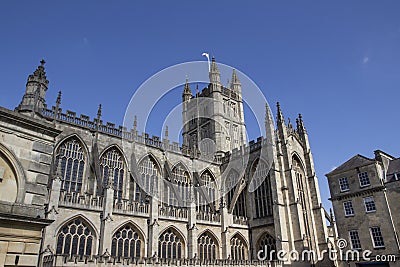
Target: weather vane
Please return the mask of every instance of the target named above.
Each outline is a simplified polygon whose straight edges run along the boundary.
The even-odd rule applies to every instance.
[[[209,71],[210,73],[210,61],[209,54],[205,52],[201,54],[203,55],[201,56],[205,56],[206,57],[208,61],[208,65]]]

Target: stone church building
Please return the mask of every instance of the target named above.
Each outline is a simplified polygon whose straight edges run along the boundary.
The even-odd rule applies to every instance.
[[[95,119],[62,108],[60,94],[51,108],[46,103],[46,92],[49,86],[43,61],[28,78],[25,92],[19,105],[13,110],[0,107],[0,266],[147,266],[182,265],[293,266],[335,266],[327,258],[317,261],[322,251],[334,246],[333,229],[326,225],[331,218],[322,207],[318,183],[307,133],[301,115],[296,120],[296,126],[286,123],[278,103],[277,108],[276,125],[266,104],[265,135],[247,144],[240,78],[233,69],[230,87],[221,85],[218,65],[213,58],[209,74],[210,84],[194,96],[187,80],[182,95],[183,143],[169,142],[168,133],[162,138],[138,132],[136,119],[131,130],[103,122],[101,106]],[[305,261],[278,261],[275,250],[296,251],[312,250],[316,252],[316,258]],[[197,117],[199,105],[208,113],[208,117]],[[207,139],[213,143],[200,142]]]

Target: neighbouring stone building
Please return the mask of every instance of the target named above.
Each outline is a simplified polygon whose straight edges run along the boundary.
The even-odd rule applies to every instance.
[[[287,266],[335,266],[327,257],[320,261],[276,261],[276,255],[269,261],[260,261],[257,254],[260,250],[267,254],[274,250],[296,251],[313,250],[319,256],[322,251],[334,246],[334,229],[326,225],[326,221],[331,219],[322,206],[307,132],[300,114],[295,128],[290,122],[286,123],[278,103],[276,125],[266,104],[265,136],[247,144],[239,76],[233,71],[230,89],[221,85],[218,66],[214,59],[211,64],[209,85],[193,97],[188,80],[182,93],[183,109],[183,145],[169,141],[167,135],[163,138],[138,132],[136,119],[131,130],[103,122],[101,106],[95,119],[61,108],[61,92],[51,109],[46,106],[46,93],[49,84],[43,62],[29,77],[21,103],[14,111],[0,107],[0,266],[64,266],[159,265],[190,265]],[[200,149],[197,144],[206,138],[215,142],[214,155],[205,157],[198,152],[208,150]],[[213,120],[196,118],[194,110],[195,102],[213,115]],[[202,102],[206,97],[217,101],[206,104]]]
[[[351,255],[343,256],[344,266],[400,266],[394,260],[399,261],[400,257],[400,245],[398,236],[400,227],[400,159],[376,149],[374,158],[368,158],[358,154],[353,157],[326,175],[328,179],[339,238],[346,239],[348,245],[344,250],[351,250],[361,252],[367,250],[371,251],[371,259],[377,261],[381,261],[381,257],[383,262],[375,262],[374,265],[360,258],[358,261],[352,259]]]

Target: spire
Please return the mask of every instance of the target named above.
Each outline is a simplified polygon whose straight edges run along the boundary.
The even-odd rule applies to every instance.
[[[98,109],[97,114],[97,118],[100,122],[100,119],[102,115],[102,106],[100,103]]]
[[[288,118],[288,129],[292,130],[293,128],[293,126],[291,122],[290,118]]]
[[[62,95],[61,91],[59,91],[57,96],[55,110],[55,118],[57,119],[59,116],[60,111],[61,99],[61,95]]]
[[[297,127],[297,131],[300,133],[305,133],[306,131],[306,130],[304,126],[303,119],[301,114],[299,114],[298,118],[296,120]]]
[[[184,102],[190,100],[192,96],[192,90],[191,92],[189,81],[188,83],[188,78],[186,78],[186,82],[185,83],[183,92],[182,97],[182,101]]]
[[[269,140],[271,143],[273,139],[271,138],[274,136],[275,130],[274,124],[272,116],[271,111],[268,104],[266,102],[265,107],[265,122],[266,136]]]
[[[98,109],[97,113],[96,126],[97,131],[99,128],[99,126],[101,123],[102,107],[102,106],[100,103]]]
[[[135,114],[133,124],[133,130],[136,131],[137,131],[137,117]]]
[[[281,109],[280,104],[281,103],[277,102],[277,120],[279,124],[279,122],[281,123],[283,122],[284,124],[284,119]]]
[[[232,74],[231,85],[231,89],[237,93],[240,93],[241,91],[241,83],[238,77],[235,69],[233,69]]]
[[[59,91],[57,96],[56,103],[57,106],[60,106],[61,102],[61,99],[62,93],[63,92]]]
[[[168,130],[168,126],[166,126],[165,129],[165,139],[168,139],[169,131]]]
[[[217,65],[216,63],[214,55],[212,58],[211,67],[209,74],[210,83],[220,84],[220,73]]]
[[[43,108],[46,108],[45,98],[48,87],[49,82],[47,79],[45,70],[44,66],[46,62],[42,59],[40,62],[40,64],[34,72],[34,73],[28,76],[25,93],[19,105],[16,109],[20,112],[25,112],[40,113]]]

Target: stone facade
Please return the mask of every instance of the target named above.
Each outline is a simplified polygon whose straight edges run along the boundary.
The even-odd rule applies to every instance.
[[[379,257],[385,257],[389,255],[392,259],[389,258],[378,266],[398,266],[400,265],[392,260],[399,260],[400,243],[398,238],[399,220],[399,185],[400,171],[399,160],[381,151],[377,150],[374,158],[368,158],[361,155],[357,155],[347,161],[327,175],[331,194],[331,199],[333,206],[339,238],[347,240],[348,246],[344,249],[362,252],[366,250],[371,250],[371,259],[379,261]],[[351,256],[343,258],[350,263],[342,263],[346,266],[363,266],[364,260],[350,260]]]
[[[20,264],[46,266],[99,266],[113,264],[136,265],[211,265],[266,266],[335,266],[329,259],[305,261],[259,261],[258,252],[268,253],[272,250],[296,251],[313,250],[319,256],[322,251],[334,246],[334,229],[326,225],[326,219],[332,219],[323,209],[306,129],[300,114],[296,127],[285,123],[279,104],[277,112],[277,125],[273,123],[270,108],[266,106],[266,135],[246,144],[240,81],[233,70],[231,89],[221,86],[217,63],[213,60],[209,86],[194,98],[187,83],[181,99],[187,104],[182,117],[194,115],[191,106],[205,94],[210,98],[230,95],[239,109],[235,121],[226,114],[215,120],[222,125],[228,119],[238,127],[238,135],[227,143],[225,138],[217,135],[218,130],[215,125],[208,128],[206,136],[199,134],[201,123],[195,123],[196,127],[186,129],[183,146],[164,138],[137,133],[136,122],[131,130],[101,121],[102,111],[99,107],[97,118],[93,119],[61,108],[61,92],[52,108],[46,108],[45,97],[48,85],[43,62],[33,74],[29,76],[26,91],[21,103],[14,112],[1,107],[0,172],[1,219],[0,233],[6,233],[0,237],[0,265],[15,266],[18,256]],[[213,157],[201,157],[195,141],[189,139],[194,132],[199,141],[207,137],[215,142],[217,148]],[[218,104],[208,111],[224,108]]]

